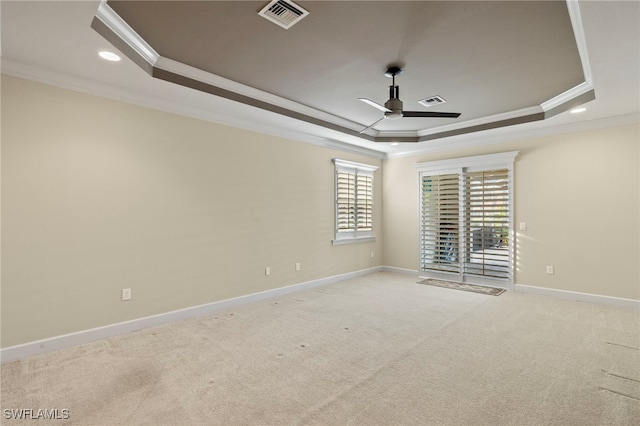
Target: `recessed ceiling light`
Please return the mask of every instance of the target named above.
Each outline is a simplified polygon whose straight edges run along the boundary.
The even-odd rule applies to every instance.
[[[571,110],[570,109],[570,113],[576,114],[574,113],[580,113],[586,111],[586,108],[584,107],[577,107],[579,108],[575,108]]]
[[[112,52],[106,51],[100,51],[99,54],[100,57],[106,60],[116,62],[121,60],[120,56]]]
[[[389,144],[392,146],[398,146],[399,144],[399,142],[393,142]]]

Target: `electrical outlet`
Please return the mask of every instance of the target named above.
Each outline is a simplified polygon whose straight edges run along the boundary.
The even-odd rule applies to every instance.
[[[271,271],[270,267],[266,267],[265,270],[265,276],[269,276],[271,272]]]
[[[519,226],[519,230],[522,231],[526,231],[527,229],[527,223],[525,222],[520,222]]]
[[[546,266],[546,273],[551,275],[554,274],[554,267],[552,266]]]
[[[301,265],[298,261],[296,264],[295,262],[295,269],[296,271],[300,271],[301,269]]]
[[[124,288],[126,289],[122,289],[122,301],[126,301],[131,300],[131,289],[129,288]]]
[[[370,253],[370,256],[373,260],[374,256],[374,252],[372,250]]]

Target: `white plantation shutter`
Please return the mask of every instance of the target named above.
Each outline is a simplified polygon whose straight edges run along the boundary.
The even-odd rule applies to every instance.
[[[510,211],[509,169],[496,170],[473,172],[464,174],[466,202],[464,206],[465,224],[466,258],[464,263],[465,273],[471,275],[507,279],[510,273],[510,247],[509,243]]]
[[[420,174],[420,272],[422,276],[460,281],[509,287],[513,281],[513,229],[512,183],[513,163],[518,152],[505,153],[430,162],[415,165]]]
[[[373,227],[373,219],[374,172],[378,167],[338,159],[334,159],[335,167],[335,220],[336,226],[334,243],[348,242],[365,239],[370,239],[374,238]]]
[[[373,231],[373,174],[361,173],[357,173],[356,178],[356,229],[359,231],[365,231],[369,232]]]
[[[355,173],[344,171],[336,171],[336,214],[337,232],[352,232],[356,226],[356,192]]]
[[[458,260],[460,237],[459,199],[460,195],[459,174],[448,174],[423,176],[421,180],[422,192],[421,215],[422,215],[421,228],[421,270],[445,271],[459,273],[460,269]]]

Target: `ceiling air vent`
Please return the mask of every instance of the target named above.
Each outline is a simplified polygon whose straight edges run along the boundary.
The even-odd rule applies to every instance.
[[[435,105],[441,104],[446,102],[446,100],[440,96],[436,95],[436,96],[429,97],[422,100],[418,101],[422,106],[429,107]]]
[[[309,12],[292,2],[284,0],[273,0],[258,13],[260,15],[269,20],[286,29],[289,28],[309,14]]]

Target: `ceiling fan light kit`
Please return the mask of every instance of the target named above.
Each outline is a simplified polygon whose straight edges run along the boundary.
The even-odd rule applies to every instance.
[[[361,134],[374,126],[384,119],[409,118],[413,117],[418,118],[456,118],[460,116],[460,113],[448,112],[422,111],[403,111],[403,103],[399,97],[399,86],[395,84],[395,77],[402,74],[403,70],[396,66],[391,66],[385,71],[385,76],[392,78],[392,84],[389,88],[389,98],[383,106],[367,98],[360,98],[358,99],[384,112],[384,116],[380,119],[360,131]],[[424,106],[430,106],[440,104],[446,102],[441,96],[434,96],[418,101]]]

